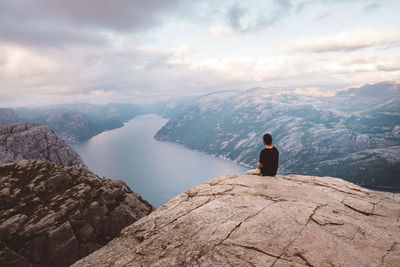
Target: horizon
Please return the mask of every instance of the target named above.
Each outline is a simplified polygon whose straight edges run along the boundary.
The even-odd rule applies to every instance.
[[[350,85],[348,86],[330,89],[313,86],[297,87],[287,88],[274,86],[270,87],[255,87],[244,89],[228,89],[224,90],[212,91],[207,93],[196,95],[189,95],[171,96],[167,98],[159,100],[149,101],[140,101],[136,102],[132,101],[123,101],[99,102],[95,103],[89,102],[71,102],[57,103],[39,104],[35,104],[15,106],[8,106],[6,105],[0,106],[0,108],[20,109],[29,108],[56,108],[65,106],[82,105],[106,105],[119,104],[144,105],[150,105],[164,102],[173,101],[180,101],[178,99],[203,97],[203,96],[223,93],[228,92],[244,92],[255,89],[270,90],[272,89],[277,90],[282,90],[276,94],[286,94],[291,93],[297,95],[304,95],[316,97],[334,97],[339,92],[345,91],[351,89],[355,89],[360,88],[367,85],[372,85],[384,83],[389,83],[400,84],[400,81],[382,81],[375,83],[367,83]]]
[[[162,1],[132,1],[118,0],[111,3],[105,0],[93,2],[89,0],[76,2],[39,0],[34,2],[5,0],[0,3],[0,77],[2,84],[0,91],[0,107],[19,107],[82,103],[98,104],[113,103],[152,103],[182,96],[195,96],[227,90],[245,90],[256,87],[290,90],[316,88],[321,91],[330,91],[362,84],[371,84],[388,81],[400,82],[400,21],[396,11],[400,9],[400,2],[392,0],[384,1],[369,0],[365,1],[316,0],[250,1],[246,2],[224,1],[216,3],[209,1],[188,2],[180,0]]]

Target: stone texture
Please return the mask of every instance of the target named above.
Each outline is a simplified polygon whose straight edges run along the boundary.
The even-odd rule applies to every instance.
[[[67,144],[61,139],[51,130],[45,126],[41,126],[31,123],[16,123],[14,124],[0,125],[0,164],[14,162],[26,159],[26,160],[33,159],[49,161],[64,165],[80,167],[86,167],[78,154]]]
[[[106,246],[77,262],[72,266],[241,266],[400,266],[400,195],[371,191],[337,178],[293,175],[272,177],[264,177],[252,175],[217,177],[178,196],[154,212],[122,230],[121,235]]]
[[[119,234],[122,228],[149,214],[154,209],[151,205],[129,189],[123,182],[100,178],[86,169],[59,165],[50,162],[25,160],[16,163],[0,165],[0,266],[68,266],[77,260],[100,248]]]

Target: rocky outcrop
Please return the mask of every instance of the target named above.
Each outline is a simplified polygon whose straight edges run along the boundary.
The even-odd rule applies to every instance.
[[[73,266],[241,266],[400,266],[400,195],[370,191],[340,179],[326,177],[322,178],[296,175],[269,177],[244,175],[242,176],[226,176],[215,178],[178,196],[162,207],[123,230],[121,236],[113,240],[106,246],[74,264]]]
[[[78,154],[51,130],[45,126],[41,126],[31,123],[17,123],[15,124],[0,125],[0,164],[7,163],[16,162],[20,160],[24,160],[34,159],[55,162],[55,163],[69,166],[86,167]]]
[[[53,163],[40,161],[22,161],[0,166],[0,266],[67,266],[101,247],[118,235],[121,229],[153,211],[152,206],[138,195],[133,192],[121,181],[102,179],[86,169],[58,165]]]
[[[8,108],[0,108],[0,124],[6,124],[15,123],[19,121],[18,117],[17,116],[13,110],[14,109]]]

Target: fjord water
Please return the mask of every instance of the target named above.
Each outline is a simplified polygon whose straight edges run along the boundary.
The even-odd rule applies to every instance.
[[[137,117],[126,123],[123,127],[113,130],[104,132],[84,142],[74,146],[75,150],[79,153],[91,171],[99,175],[109,178],[122,180],[134,191],[150,202],[154,207],[159,207],[175,196],[216,176],[230,174],[242,174],[249,169],[231,161],[218,158],[196,151],[190,150],[181,145],[168,142],[158,141],[153,138],[154,134],[168,121],[159,116],[151,114]]]

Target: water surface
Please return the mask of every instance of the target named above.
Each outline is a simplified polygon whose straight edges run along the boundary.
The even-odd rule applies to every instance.
[[[79,153],[91,171],[103,177],[123,180],[130,188],[152,204],[157,207],[161,206],[177,195],[216,176],[231,174],[243,174],[248,168],[237,164],[231,161],[215,157],[196,151],[190,150],[179,144],[155,140],[152,136],[168,121],[157,115],[143,115],[135,118],[128,122],[121,128],[104,132],[84,142],[74,146],[75,150]]]

